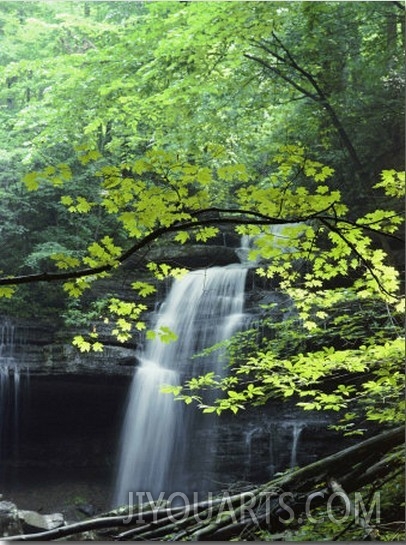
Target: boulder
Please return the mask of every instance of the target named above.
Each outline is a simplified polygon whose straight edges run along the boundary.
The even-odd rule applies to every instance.
[[[12,502],[6,501],[0,501],[0,537],[8,537],[14,535],[18,535],[22,533],[22,528],[17,507]]]
[[[34,511],[24,510],[19,510],[18,514],[24,533],[40,532],[57,528],[64,525],[65,523],[63,515],[60,513],[47,514],[43,515],[38,513]]]

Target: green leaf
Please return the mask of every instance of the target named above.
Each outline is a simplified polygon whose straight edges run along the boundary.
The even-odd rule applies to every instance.
[[[185,231],[180,231],[175,237],[175,239],[176,241],[182,243],[180,244],[184,244],[188,241],[190,237],[189,233]]]
[[[23,177],[23,181],[29,191],[34,191],[38,190],[40,183],[41,177],[39,173],[35,172],[30,172]]]
[[[138,281],[131,283],[131,287],[142,297],[146,297],[156,292],[156,287],[151,284],[144,282]]]
[[[78,347],[81,353],[82,352],[90,352],[91,348],[91,343],[85,340],[83,336],[82,335],[78,335],[76,336],[75,336],[72,342],[73,345]]]
[[[166,344],[168,344],[177,340],[178,338],[177,334],[172,331],[169,327],[165,326],[161,326],[159,330],[156,333],[160,341]]]
[[[215,227],[207,227],[199,229],[195,236],[196,241],[200,241],[205,242],[211,238],[215,237],[219,233],[219,229]]]
[[[2,298],[11,299],[14,294],[16,290],[16,286],[0,286],[0,298]]]

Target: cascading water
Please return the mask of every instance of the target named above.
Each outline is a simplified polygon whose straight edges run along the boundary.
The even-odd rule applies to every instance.
[[[245,439],[244,444],[245,442],[246,454],[245,465],[244,478],[247,478],[251,469],[253,455],[253,437],[257,434],[262,432],[261,428],[257,427],[247,430],[244,435]]]
[[[297,453],[300,435],[304,427],[304,424],[299,422],[295,422],[292,427],[292,446],[290,462],[290,467],[293,469],[296,465],[297,467]]]
[[[14,325],[6,320],[0,326],[0,462],[6,455],[12,455],[15,459],[18,455],[19,439],[20,404],[21,386],[21,372],[22,368],[21,363],[15,356],[15,350],[17,342]]]
[[[188,452],[196,437],[199,416],[179,402],[174,402],[172,396],[159,392],[161,384],[178,385],[186,377],[212,371],[221,375],[223,366],[221,350],[201,359],[197,369],[191,357],[204,349],[231,337],[243,324],[244,291],[247,268],[238,264],[225,267],[216,267],[194,271],[175,281],[156,318],[155,329],[158,333],[162,327],[168,327],[178,336],[178,340],[169,344],[162,343],[158,337],[148,343],[144,351],[139,354],[140,366],[133,379],[122,435],[121,451],[113,505],[126,504],[129,500],[129,493],[148,493],[156,499],[163,492],[183,491],[188,494],[191,481],[198,492],[199,476],[188,479]]]

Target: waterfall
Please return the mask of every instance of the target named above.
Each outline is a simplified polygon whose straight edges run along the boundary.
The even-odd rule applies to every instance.
[[[295,422],[292,427],[292,445],[290,463],[290,468],[292,469],[297,466],[297,452],[299,441],[300,436],[302,431],[304,427],[304,424],[302,423]]]
[[[244,478],[249,478],[250,473],[252,464],[253,444],[253,440],[254,436],[260,434],[263,430],[259,427],[255,427],[245,432],[244,436],[246,440],[244,440],[246,452],[245,465]]]
[[[0,461],[4,460],[4,457],[11,454],[15,459],[18,455],[19,441],[20,402],[21,392],[21,378],[22,365],[15,354],[15,350],[18,343],[22,343],[20,338],[17,343],[15,327],[12,323],[7,320],[0,325]]]
[[[195,361],[192,356],[213,345],[229,338],[243,325],[244,317],[243,310],[246,267],[237,264],[224,267],[215,267],[191,272],[174,282],[166,299],[157,313],[154,327],[157,332],[163,327],[169,327],[178,337],[177,341],[167,344],[160,341],[159,336],[146,344],[145,348],[138,356],[140,364],[132,383],[122,433],[120,455],[113,505],[126,504],[129,500],[129,493],[148,493],[156,499],[162,493],[170,494],[175,491],[187,492],[188,482],[198,487],[200,475],[188,476],[188,454],[192,445],[196,449],[196,436],[201,416],[181,402],[175,402],[172,396],[159,392],[161,384],[179,385],[184,379],[211,371],[221,375],[224,364],[224,354],[221,349]],[[209,445],[197,445],[202,451]]]

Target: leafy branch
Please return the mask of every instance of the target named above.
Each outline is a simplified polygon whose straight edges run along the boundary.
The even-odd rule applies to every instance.
[[[337,234],[346,244],[366,267],[384,294],[390,295],[375,272],[372,264],[343,233],[341,228],[336,227],[338,223],[384,235],[400,240],[396,236],[350,220],[339,219],[335,213],[334,216],[325,215],[330,209],[334,210],[334,202],[323,210],[299,217],[285,218],[271,217],[259,212],[242,209],[230,209],[214,207],[195,211],[190,214],[192,220],[181,222],[176,222],[171,225],[157,228],[149,233],[115,258],[115,260],[96,266],[62,272],[48,272],[15,276],[11,276],[0,278],[0,286],[13,286],[41,282],[56,282],[97,276],[109,272],[141,250],[147,247],[153,242],[170,233],[191,231],[204,226],[233,224],[231,225],[250,225],[265,226],[304,223],[314,219],[321,222],[328,230]]]
[[[367,259],[363,253],[358,250],[356,246],[348,237],[344,235],[342,229],[338,229],[336,225],[332,225],[329,219],[318,217],[319,221],[331,231],[337,234],[354,253],[365,267],[377,284],[382,292],[391,297],[393,296],[384,286],[381,281],[374,269],[373,264]],[[363,227],[360,225],[355,222],[345,222],[356,227]],[[375,229],[372,230],[375,232],[380,232]],[[382,232],[379,233],[383,234]]]

